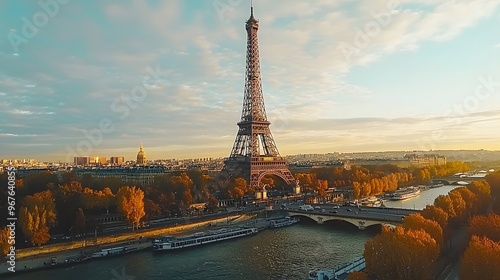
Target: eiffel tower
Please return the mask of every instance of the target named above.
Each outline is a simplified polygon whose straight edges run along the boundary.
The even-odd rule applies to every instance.
[[[259,27],[259,22],[253,17],[253,7],[251,7],[251,16],[247,21],[245,26],[247,33],[247,45],[246,66],[245,85],[243,105],[241,120],[238,124],[239,128],[230,156],[225,161],[221,174],[222,180],[228,180],[232,178],[241,176],[249,182],[251,188],[255,190],[259,189],[259,182],[266,175],[275,175],[281,178],[289,185],[295,184],[295,179],[287,167],[285,159],[281,157],[274,141],[269,127],[270,123],[267,119],[263,97],[261,80],[257,31]]]

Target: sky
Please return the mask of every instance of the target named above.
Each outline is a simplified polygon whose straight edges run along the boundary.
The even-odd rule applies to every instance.
[[[31,158],[41,161],[72,161],[74,156],[125,156],[126,160],[134,159],[142,143],[149,159],[228,157],[238,129],[243,99],[246,46],[245,22],[250,16],[250,1],[236,0],[101,1],[93,0],[0,0],[0,159]],[[500,0],[365,0],[361,1],[345,0],[278,0],[270,1],[254,0],[254,16],[260,21],[259,42],[262,82],[267,115],[272,133],[281,155],[313,153],[404,150],[469,149],[500,150]]]

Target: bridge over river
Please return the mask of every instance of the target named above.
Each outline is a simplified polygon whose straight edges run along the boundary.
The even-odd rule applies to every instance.
[[[462,177],[450,176],[452,177],[433,178],[431,181],[432,184],[436,184],[453,185],[463,185],[470,184],[472,181],[477,180],[484,180],[484,177]]]
[[[390,224],[394,225],[401,224],[405,216],[415,213],[419,213],[421,210],[394,208],[370,207],[366,207],[362,206],[358,207],[354,206],[336,206],[332,204],[328,204],[318,205],[314,210],[310,211],[300,210],[299,205],[289,204],[285,210],[289,216],[306,217],[315,221],[320,224],[328,221],[337,220],[345,221],[354,225],[363,230],[368,227],[373,225]]]

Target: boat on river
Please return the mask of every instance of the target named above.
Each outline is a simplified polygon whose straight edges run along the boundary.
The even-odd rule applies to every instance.
[[[288,217],[284,217],[276,219],[272,219],[268,220],[268,228],[278,228],[292,225],[298,222],[299,222],[299,218],[295,217],[290,217],[286,216]]]
[[[390,198],[392,200],[405,200],[419,195],[421,191],[419,187],[408,187],[408,188],[394,192]]]
[[[179,249],[197,246],[210,243],[214,243],[226,240],[231,239],[237,238],[254,234],[258,232],[258,229],[254,227],[248,228],[235,227],[233,228],[225,228],[203,232],[199,232],[192,234],[178,237],[170,236],[166,236],[158,238],[153,241],[153,251],[158,251]]]
[[[309,271],[309,280],[323,280],[327,279],[331,280],[336,279],[347,279],[348,274],[351,272],[355,272],[364,270],[366,266],[365,259],[364,257],[357,257],[350,263],[344,265],[336,269],[317,269]]]
[[[115,248],[111,248],[103,249],[97,252],[94,252],[91,257],[94,258],[98,258],[115,256],[122,255],[128,253],[137,249],[138,248],[119,247],[113,247]]]
[[[374,196],[369,196],[371,197],[363,198],[360,201],[360,203],[361,205],[371,207],[380,207],[382,203],[381,199],[378,198]]]

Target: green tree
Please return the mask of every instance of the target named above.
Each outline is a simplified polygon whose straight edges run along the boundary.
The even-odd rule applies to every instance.
[[[124,186],[120,188],[116,196],[118,208],[122,212],[129,223],[132,224],[132,229],[134,229],[134,225],[137,228],[141,219],[145,215],[144,206],[144,193],[141,189],[134,187]]]

